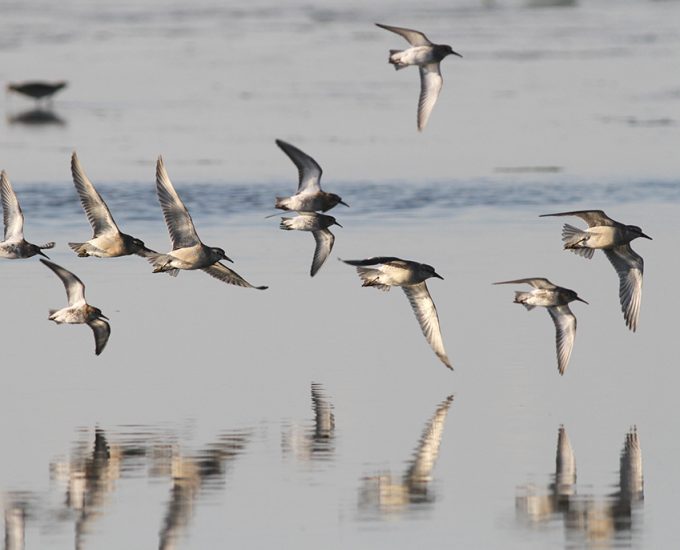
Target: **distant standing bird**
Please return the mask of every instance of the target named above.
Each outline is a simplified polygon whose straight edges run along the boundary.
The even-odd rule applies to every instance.
[[[107,343],[111,330],[106,318],[100,309],[87,304],[85,297],[85,286],[77,276],[55,263],[41,259],[40,261],[55,272],[65,286],[69,306],[58,310],[50,309],[48,319],[58,324],[66,323],[71,324],[86,324],[93,330],[96,344],[95,355],[100,355]]]
[[[267,286],[253,286],[235,272],[219,262],[221,260],[233,261],[225,255],[223,248],[205,246],[198,236],[191,217],[173,186],[165,168],[161,156],[157,160],[156,179],[156,190],[173,246],[172,250],[166,254],[151,252],[146,254],[147,259],[154,267],[153,273],[166,272],[172,276],[177,276],[180,269],[187,270],[201,269],[211,276],[229,284],[263,290]]]
[[[568,305],[573,300],[589,303],[582,299],[572,290],[555,285],[545,278],[527,278],[521,279],[492,283],[494,284],[520,284],[525,283],[530,285],[535,289],[527,292],[516,291],[514,302],[524,305],[528,311],[537,306],[546,307],[556,327],[556,337],[558,368],[560,375],[563,375],[568,365],[574,344],[577,322]]]
[[[0,244],[0,257],[10,259],[28,258],[38,254],[47,258],[49,257],[40,250],[54,248],[55,242],[49,242],[42,245],[36,245],[25,241],[23,232],[24,216],[16,195],[4,170],[0,174],[0,192],[2,201],[4,228],[4,239]]]
[[[109,208],[86,175],[75,152],[73,152],[71,160],[71,169],[74,184],[79,196],[82,206],[93,229],[94,234],[92,239],[83,243],[67,243],[80,257],[92,256],[106,258],[135,254],[145,257],[154,251],[147,249],[141,240],[126,234],[121,233],[110,212]]]
[[[9,83],[6,90],[30,97],[38,101],[44,98],[49,98],[62,89],[67,86],[67,82],[63,81],[53,82],[53,83],[41,81],[27,81],[29,82],[17,83]]]
[[[437,311],[426,285],[426,279],[433,277],[443,279],[432,266],[394,257],[375,257],[364,260],[340,260],[346,263],[357,267],[357,271],[363,282],[362,286],[373,287],[388,292],[391,286],[400,286],[407,296],[426,339],[437,356],[449,369],[454,370],[445,351],[442,339]]]
[[[405,50],[390,50],[388,62],[395,66],[395,70],[399,70],[408,66],[415,65],[419,67],[421,83],[421,90],[419,100],[417,125],[419,132],[424,129],[439,95],[443,82],[440,70],[440,62],[449,55],[463,56],[456,52],[448,45],[433,44],[423,33],[415,30],[376,23],[377,26],[400,35],[408,41],[411,47]]]
[[[299,185],[296,193],[290,197],[276,197],[275,208],[303,212],[311,212],[320,211],[325,212],[338,204],[349,205],[342,201],[341,197],[336,194],[322,191],[320,185],[322,170],[318,163],[311,157],[297,148],[277,138],[276,143],[298,168],[299,176]]]
[[[568,224],[563,225],[562,236],[564,248],[589,259],[593,256],[595,249],[602,249],[618,274],[620,282],[619,295],[622,310],[627,326],[633,331],[637,329],[641,299],[643,269],[644,265],[642,257],[633,251],[629,243],[634,239],[640,237],[652,240],[638,226],[622,224],[609,218],[602,210],[584,210],[541,215],[540,217],[555,216],[576,216],[584,220],[590,226],[584,231]]]
[[[327,215],[310,212],[303,212],[293,218],[282,217],[280,227],[283,230],[292,230],[311,231],[314,237],[316,244],[313,261],[310,272],[310,276],[314,276],[327,259],[334,245],[335,237],[328,228],[333,225],[341,226],[334,217]]]

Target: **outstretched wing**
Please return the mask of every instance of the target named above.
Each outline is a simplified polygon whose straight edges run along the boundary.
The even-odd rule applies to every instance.
[[[100,318],[99,319],[95,319],[87,323],[93,331],[96,345],[96,349],[95,352],[97,356],[101,354],[108,341],[111,331],[109,323]]]
[[[538,217],[563,216],[575,216],[581,218],[587,223],[589,227],[600,226],[614,226],[615,222],[610,218],[601,210],[583,210],[581,211],[574,211],[555,213],[541,215]]]
[[[73,152],[71,160],[71,169],[74,184],[79,196],[82,206],[93,229],[94,233],[94,238],[106,233],[118,233],[119,230],[106,204],[91,182],[86,175],[75,152]]]
[[[407,296],[425,337],[428,342],[435,353],[440,359],[449,369],[454,370],[448,358],[443,344],[437,312],[436,308],[427,288],[426,283],[423,282],[416,285],[401,286]]]
[[[23,231],[24,217],[19,203],[6,172],[2,171],[0,174],[0,192],[2,200],[4,227],[4,240],[22,240],[24,237]]]
[[[85,286],[79,278],[71,272],[56,264],[48,260],[40,259],[41,262],[52,270],[61,280],[66,290],[69,306],[82,305],[86,303],[84,294]]]
[[[297,193],[316,192],[321,191],[320,183],[320,179],[322,175],[322,170],[318,163],[311,157],[296,147],[281,140],[277,139],[276,143],[297,167],[299,174],[299,183]]]
[[[259,289],[262,290],[269,288],[266,286],[255,286],[249,283],[234,271],[221,263],[217,262],[208,267],[202,268],[203,271],[215,278],[227,283],[242,287]]]
[[[606,255],[615,269],[619,277],[620,282],[619,295],[622,310],[627,325],[632,331],[636,331],[641,301],[643,268],[644,264],[642,257],[633,251],[629,244],[625,244],[611,249],[603,249]]]
[[[521,284],[526,283],[537,289],[554,290],[558,287],[545,278],[526,278],[522,279],[512,280],[492,283],[495,284]]]
[[[574,342],[577,322],[575,317],[567,305],[547,307],[549,313],[553,320],[556,328],[556,344],[558,364],[558,370],[562,376],[568,365]]]
[[[323,229],[312,232],[316,243],[312,266],[311,268],[310,275],[314,276],[327,259],[334,245],[335,238],[331,231],[327,229]]]
[[[159,156],[157,163],[156,176],[156,186],[157,194],[163,213],[164,217],[173,245],[173,249],[177,249],[194,246],[201,242],[197,234],[191,217],[176,191],[166,171],[162,157]]]
[[[418,46],[427,46],[432,44],[422,32],[406,28],[385,25],[379,23],[375,23],[376,26],[398,34],[407,40],[411,46],[417,47]]]
[[[440,65],[438,61],[420,67],[421,89],[419,99],[417,121],[418,130],[422,131],[425,127],[429,119],[432,110],[437,100],[443,84],[443,79],[440,72]]]

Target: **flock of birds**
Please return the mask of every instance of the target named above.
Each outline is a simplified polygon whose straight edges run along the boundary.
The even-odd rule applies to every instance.
[[[190,215],[170,180],[162,158],[158,158],[156,169],[156,191],[172,243],[172,251],[159,253],[146,247],[142,241],[120,231],[104,201],[85,174],[74,151],[71,161],[72,177],[82,205],[94,232],[92,239],[82,243],[68,243],[77,255],[107,258],[135,254],[144,257],[152,264],[154,273],[163,272],[175,277],[181,270],[202,270],[214,278],[233,285],[263,290],[268,287],[253,285],[223,263],[232,261],[220,247],[208,247],[199,238]],[[641,298],[643,259],[630,248],[630,241],[639,237],[650,239],[639,227],[620,223],[609,218],[601,209],[552,213],[542,216],[576,216],[585,221],[589,227],[581,229],[565,223],[562,233],[565,248],[590,260],[597,249],[603,250],[620,278],[619,296],[626,324],[634,332],[637,327]],[[339,204],[349,206],[336,194],[323,191],[320,184],[322,169],[314,159],[296,147],[281,140],[275,142],[299,169],[298,191],[291,197],[276,197],[275,208],[296,213],[295,217],[282,217],[280,229],[312,232],[316,244],[310,274],[315,276],[331,252],[336,239],[329,228],[339,224],[334,217],[324,213]],[[426,284],[428,278],[444,279],[428,264],[386,256],[359,260],[341,260],[355,267],[364,286],[386,291],[395,286],[401,287],[408,299],[427,341],[446,368],[454,369],[444,347],[437,311]],[[388,61],[397,70],[410,66],[419,66],[421,86],[417,114],[417,128],[421,132],[426,126],[443,84],[439,63],[449,55],[461,56],[448,45],[434,44],[420,31],[376,23],[379,27],[400,35],[411,45],[406,50],[390,50]],[[572,290],[555,285],[545,278],[534,277],[499,282],[494,284],[529,284],[534,290],[515,292],[515,301],[530,310],[537,306],[546,307],[556,327],[557,361],[560,375],[566,370],[573,348],[577,321],[568,305],[575,300],[587,303]],[[110,326],[102,311],[86,303],[84,284],[76,275],[48,260],[40,259],[64,282],[69,306],[50,312],[49,319],[57,323],[86,324],[94,331],[97,356],[104,350],[110,334]],[[0,181],[5,229],[4,240],[0,244],[0,257],[13,259],[30,257],[37,254],[47,257],[42,251],[53,247],[54,243],[36,245],[25,241],[23,234],[23,213],[7,176],[3,170]],[[40,100],[51,97],[67,83],[28,82],[8,85],[9,90]]]

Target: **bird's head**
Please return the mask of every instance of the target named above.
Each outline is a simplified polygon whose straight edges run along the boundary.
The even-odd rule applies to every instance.
[[[652,238],[643,233],[643,232],[640,227],[633,225],[627,225],[627,230],[635,235],[634,238],[639,238],[637,237],[645,238],[651,240],[652,240]]]
[[[423,272],[427,275],[427,278],[431,277],[435,277],[444,280],[444,278],[438,274],[436,273],[435,269],[431,266],[427,264],[421,264],[421,268]]]
[[[234,263],[233,262],[233,260],[227,256],[224,250],[218,247],[212,247],[211,249],[213,256],[214,257],[218,259],[215,261],[224,260]]]

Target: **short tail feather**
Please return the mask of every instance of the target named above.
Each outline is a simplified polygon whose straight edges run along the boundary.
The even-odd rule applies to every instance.
[[[281,221],[280,225],[280,229],[285,230],[293,230],[292,223],[292,218],[282,218]]]
[[[275,204],[275,208],[283,209],[284,210],[288,210],[290,209],[287,204],[289,197],[276,197]]]
[[[381,273],[379,270],[363,267],[357,267],[357,271],[363,283],[362,286],[367,287],[373,287],[385,291],[389,291],[390,287],[389,285],[386,285],[379,282],[379,277]]]
[[[176,268],[166,267],[171,259],[169,255],[150,251],[144,256],[154,268],[153,273],[165,272],[172,277],[176,277],[179,273],[179,269]]]
[[[583,246],[583,242],[587,240],[588,234],[587,232],[568,224],[564,224],[562,232],[562,239],[564,243],[564,248],[589,259],[594,255],[594,250],[590,248]]]
[[[516,290],[515,295],[514,303],[518,303],[523,305],[528,311],[532,310],[535,306],[528,304],[527,304],[525,300],[529,297],[530,293],[527,292],[517,291]]]
[[[54,247],[55,246],[55,242],[50,242],[40,245],[38,245],[38,248],[43,249],[50,249]]]

